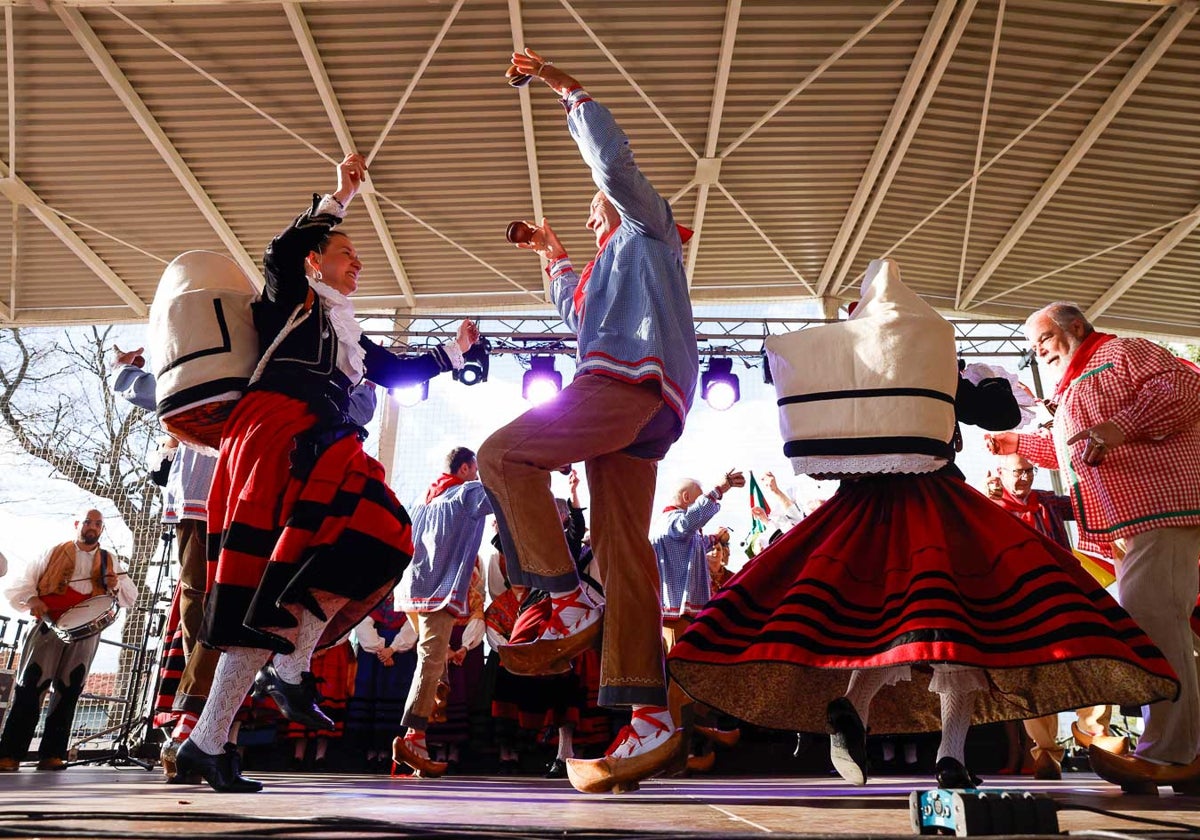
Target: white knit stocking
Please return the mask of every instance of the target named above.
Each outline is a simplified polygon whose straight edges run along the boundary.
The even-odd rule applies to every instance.
[[[299,605],[291,604],[286,607],[298,620],[296,631],[295,647],[293,653],[276,655],[273,661],[276,672],[281,680],[291,684],[299,684],[302,672],[310,670],[311,656],[330,617],[335,615],[350,599],[324,592],[314,592],[314,597],[327,618],[323,620]]]
[[[942,736],[937,756],[938,761],[947,756],[965,764],[965,741],[970,724],[974,704],[972,691],[955,690],[939,692],[941,704],[941,718]]]
[[[859,669],[852,672],[845,695],[858,713],[864,728],[868,727],[868,716],[870,704],[877,692],[886,684],[890,684],[889,669],[877,669],[863,670]]]
[[[224,651],[219,658],[211,688],[203,710],[189,736],[193,744],[203,752],[212,755],[220,754],[230,737],[230,730],[234,718],[253,682],[256,674],[270,656],[270,651],[258,648],[232,647]]]

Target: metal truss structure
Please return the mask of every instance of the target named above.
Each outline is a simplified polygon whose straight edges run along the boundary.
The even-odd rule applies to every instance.
[[[514,315],[435,315],[405,316],[389,329],[373,328],[378,322],[367,323],[367,335],[398,350],[417,350],[453,337],[460,321],[471,316],[488,339],[492,355],[515,355],[519,357],[548,354],[575,355],[575,337],[557,316]],[[734,357],[751,361],[762,357],[764,338],[833,322],[825,319],[803,318],[711,318],[697,317],[694,324],[702,357]],[[991,357],[1020,357],[1028,365],[1027,342],[1018,323],[987,320],[950,320],[954,326],[959,356],[966,358]]]

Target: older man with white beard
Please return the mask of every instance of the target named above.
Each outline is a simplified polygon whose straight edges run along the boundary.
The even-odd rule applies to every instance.
[[[1200,700],[1189,619],[1200,588],[1197,559],[1200,554],[1200,375],[1161,347],[1143,339],[1125,339],[1097,332],[1076,305],[1057,301],[1030,316],[1024,330],[1037,359],[1059,378],[1053,401],[1056,405],[1052,435],[1004,433],[988,437],[990,451],[1002,455],[1018,453],[1038,465],[1061,469],[1069,486],[1081,535],[1101,543],[1125,539],[1128,551],[1117,569],[1120,602],[1167,658],[1181,681],[1179,697],[1144,707],[1145,731],[1133,756],[1116,756],[1092,744],[1091,759],[1095,772],[1132,793],[1151,793],[1160,783],[1188,793],[1200,793]]]

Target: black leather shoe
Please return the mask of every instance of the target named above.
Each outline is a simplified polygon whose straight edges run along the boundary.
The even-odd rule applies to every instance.
[[[179,748],[176,754],[177,776],[198,773],[217,792],[247,793],[260,791],[263,786],[261,782],[241,776],[240,771],[240,758],[235,745],[227,742],[221,755],[212,755],[204,753],[189,738]]]
[[[547,772],[544,774],[544,778],[551,779],[563,779],[567,778],[567,767],[564,760],[557,758],[548,766]]]
[[[827,730],[830,735],[830,757],[834,767],[841,777],[852,784],[861,785],[866,783],[868,776],[868,769],[865,737],[866,730],[857,711],[847,698],[841,697],[828,704],[826,716]]]
[[[947,756],[939,760],[935,766],[936,778],[939,788],[948,789],[965,789],[976,788],[983,782],[980,778],[970,771],[957,759]]]
[[[311,672],[302,672],[300,684],[294,684],[283,681],[278,675],[272,663],[268,663],[256,676],[254,686],[255,696],[269,695],[276,704],[284,717],[311,729],[324,730],[335,730],[335,723],[319,709],[318,704],[322,698],[317,688],[315,679]]]

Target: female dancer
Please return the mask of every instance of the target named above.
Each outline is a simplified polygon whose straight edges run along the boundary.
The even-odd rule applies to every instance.
[[[1179,688],[1169,665],[1141,630],[1071,555],[970,488],[953,465],[955,418],[990,428],[987,390],[1007,390],[1009,425],[1016,425],[1017,407],[1005,380],[986,380],[977,387],[957,377],[952,327],[901,283],[894,264],[876,260],[868,270],[861,304],[846,321],[768,340],[787,442],[784,448],[798,471],[844,478],[836,495],[746,566],[714,597],[670,652],[670,674],[692,697],[759,725],[803,731],[830,731],[833,766],[850,783],[866,783],[866,726],[878,734],[942,730],[936,777],[941,787],[974,787],[980,780],[964,766],[964,743],[969,724],[1026,718],[1103,703],[1139,704],[1173,697]]]
[[[287,718],[321,730],[332,725],[316,705],[318,697],[308,665],[313,651],[339,640],[388,595],[401,576],[413,553],[409,517],[385,482],[383,466],[363,451],[364,430],[346,415],[351,387],[365,378],[387,388],[413,384],[462,364],[462,354],[478,337],[473,323],[463,321],[456,340],[417,357],[400,358],[363,336],[350,301],[362,267],[350,237],[335,230],[367,174],[363,157],[349,154],[337,167],[337,190],[318,199],[269,244],[264,259],[266,286],[253,312],[263,354],[249,389],[226,423],[209,501],[210,571],[200,642],[223,651],[204,712],[176,757],[180,778],[199,772],[215,791],[254,792],[263,785],[240,775],[236,749],[227,742],[230,723],[249,687],[271,695]]]

